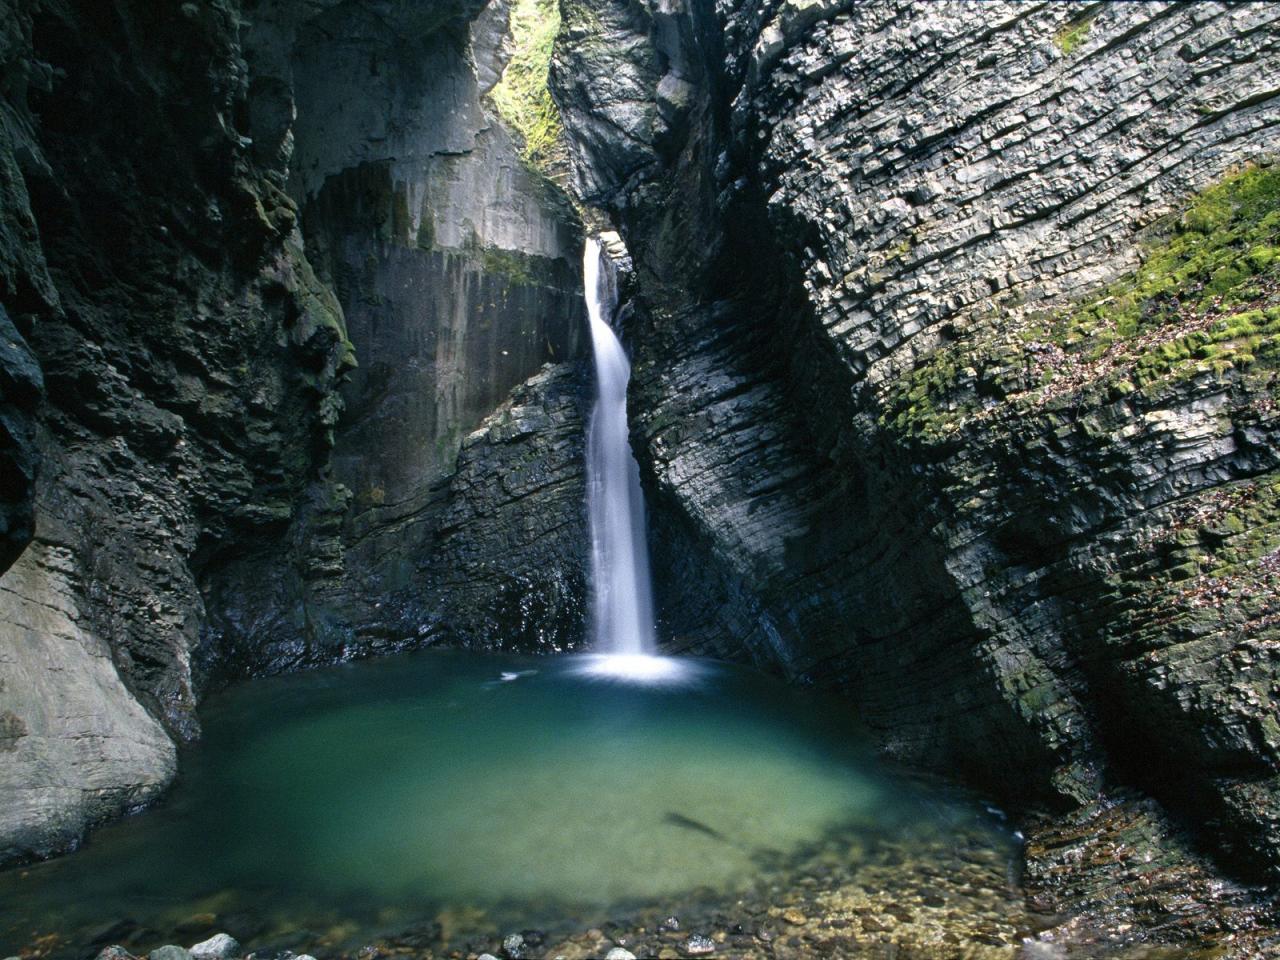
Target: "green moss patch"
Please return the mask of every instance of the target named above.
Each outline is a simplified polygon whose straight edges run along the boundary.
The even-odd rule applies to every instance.
[[[521,140],[522,157],[528,164],[544,172],[563,157],[561,117],[548,88],[548,73],[554,42],[560,27],[560,14],[557,0],[515,0],[511,14],[511,35],[515,50],[499,82],[489,95],[499,115]]]
[[[1068,22],[1054,34],[1054,43],[1064,55],[1069,56],[1082,44],[1090,32],[1095,15],[1091,13],[1087,16],[1074,18]]]
[[[974,326],[962,340],[928,355],[916,370],[889,388],[881,424],[915,436],[937,438],[952,434],[972,418],[1018,407],[1026,413],[1091,389],[1115,398],[1181,378],[1236,370],[1267,371],[1280,367],[1280,167],[1257,165],[1236,171],[1195,197],[1181,214],[1159,225],[1156,237],[1146,245],[1140,267],[1074,308],[1043,315],[1012,318],[999,311]]]
[[[1112,343],[1185,322],[1194,316],[1223,317],[1220,341],[1253,335],[1275,318],[1262,316],[1263,310],[1248,310],[1247,320],[1235,315],[1234,308],[1262,307],[1280,278],[1280,167],[1247,167],[1200,194],[1183,214],[1170,225],[1168,238],[1150,247],[1138,272],[1109,286],[1101,296],[1052,325],[1052,338],[1067,347],[1084,347],[1091,356],[1101,355]]]

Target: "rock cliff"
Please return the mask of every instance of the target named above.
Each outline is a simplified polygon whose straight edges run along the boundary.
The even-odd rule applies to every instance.
[[[846,690],[893,756],[966,776],[1011,802],[1065,809],[1134,783],[1204,825],[1217,847],[1264,875],[1280,868],[1274,512],[1277,173],[1270,167],[1280,112],[1276,8],[1262,5],[761,2],[741,4],[570,3],[553,73],[584,197],[612,211],[636,260],[640,306],[628,332],[637,357],[632,422],[651,494],[670,646],[747,658],[797,679]]]
[[[1171,811],[1238,867],[1274,879],[1280,858],[1276,354],[1280,306],[1275,138],[1280,118],[1280,14],[1272,4],[853,3],[848,0],[565,0],[552,71],[578,198],[616,221],[635,260],[624,336],[634,357],[633,436],[648,494],[667,646],[737,659],[844,691],[893,757],[963,777],[1036,816],[1027,879],[1048,908],[1088,914],[1105,890],[1159,888],[1158,906],[1236,897],[1180,837]],[[173,776],[177,742],[195,736],[200,693],[233,678],[437,642],[560,651],[581,641],[584,589],[582,441],[585,403],[576,209],[489,102],[514,48],[502,0],[210,0],[157,7],[137,0],[0,0],[0,572],[0,794],[0,860],[66,849],[95,821],[150,802]],[[1108,857],[1140,840],[1119,881]]]
[[[0,151],[0,571],[0,633],[0,861],[74,845],[89,824],[151,801],[174,775],[176,743],[199,734],[195,706],[204,689],[235,677],[434,641],[486,644],[510,634],[528,646],[573,644],[580,630],[581,473],[574,443],[581,430],[576,216],[553,185],[522,163],[517,145],[481,100],[509,57],[505,4],[324,0],[312,3],[222,0],[170,5],[12,0],[2,5]],[[537,569],[528,604],[494,616],[488,597],[455,588],[462,568],[498,591]],[[559,627],[529,612],[555,609]]]
[[[583,538],[578,512],[552,493],[545,507],[558,561],[541,552],[526,556],[519,533],[503,546],[489,541],[497,526],[476,535],[496,552],[471,558],[493,569],[480,581],[505,594],[518,582],[530,589],[529,607],[553,612],[555,625],[496,615],[480,592],[452,590],[458,571],[436,554],[461,500],[471,497],[458,457],[466,439],[528,377],[554,391],[542,407],[556,421],[545,437],[526,441],[558,449],[561,427],[581,429],[580,409],[564,403],[561,380],[535,377],[544,363],[571,363],[582,354],[581,230],[567,196],[522,158],[519,146],[483,100],[507,64],[507,6],[471,4],[451,22],[436,4],[340,4],[299,24],[297,3],[279,3],[271,20],[262,22],[253,62],[274,78],[269,88],[293,91],[294,129],[289,191],[300,198],[306,253],[339,302],[360,363],[340,392],[345,410],[335,432],[330,469],[313,485],[286,538],[287,551],[271,545],[213,575],[208,590],[219,597],[208,621],[202,664],[211,676],[255,674],[439,640],[487,646],[558,649],[581,639],[578,599]],[[496,472],[520,472],[528,451],[504,440],[482,454]]]

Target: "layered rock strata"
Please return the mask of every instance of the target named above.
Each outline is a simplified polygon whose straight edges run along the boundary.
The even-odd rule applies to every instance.
[[[676,572],[664,585],[670,645],[745,657],[795,678],[844,688],[892,755],[967,776],[1012,801],[1071,807],[1121,782],[1137,783],[1213,828],[1215,842],[1264,873],[1279,865],[1274,601],[1268,586],[1276,540],[1269,496],[1277,464],[1269,313],[1275,301],[1265,254],[1215,301],[1217,275],[1178,259],[1182,286],[1107,287],[1149,259],[1172,262],[1217,228],[1175,219],[1232,172],[1270,161],[1280,116],[1276,10],[1269,5],[855,4],[819,1],[708,7],[642,3],[570,5],[554,76],[586,196],[612,209],[636,259],[643,307],[629,331],[637,355],[633,409],[637,444],[654,500],[656,568]],[[1243,264],[1253,253],[1233,212],[1221,256]],[[1232,334],[1235,314],[1260,310],[1258,325]],[[1108,297],[1153,303],[1111,316]]]

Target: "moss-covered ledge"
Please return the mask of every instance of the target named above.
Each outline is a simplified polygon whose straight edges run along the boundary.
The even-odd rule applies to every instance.
[[[1219,378],[1234,370],[1265,396],[1280,356],[1280,169],[1267,161],[1238,170],[1189,200],[1183,211],[1152,226],[1141,266],[1078,305],[1051,312],[1024,311],[1015,303],[998,306],[959,332],[951,343],[924,358],[911,374],[886,386],[880,424],[896,434],[924,444],[941,441],[970,426],[1008,415],[1021,417],[1126,397],[1138,391],[1153,397],[1175,381],[1208,375]]]

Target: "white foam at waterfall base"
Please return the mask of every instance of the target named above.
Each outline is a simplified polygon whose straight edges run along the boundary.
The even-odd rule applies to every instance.
[[[588,511],[591,535],[592,647],[599,655],[584,658],[584,674],[656,684],[688,678],[692,670],[678,660],[656,656],[651,580],[639,468],[630,447],[625,399],[631,366],[610,321],[616,309],[616,288],[598,238],[588,237],[584,252],[584,287],[595,363],[597,391],[588,433],[587,454]]]
[[[695,663],[686,659],[645,654],[588,654],[580,657],[577,672],[587,677],[636,683],[673,686],[692,684],[704,673]]]

